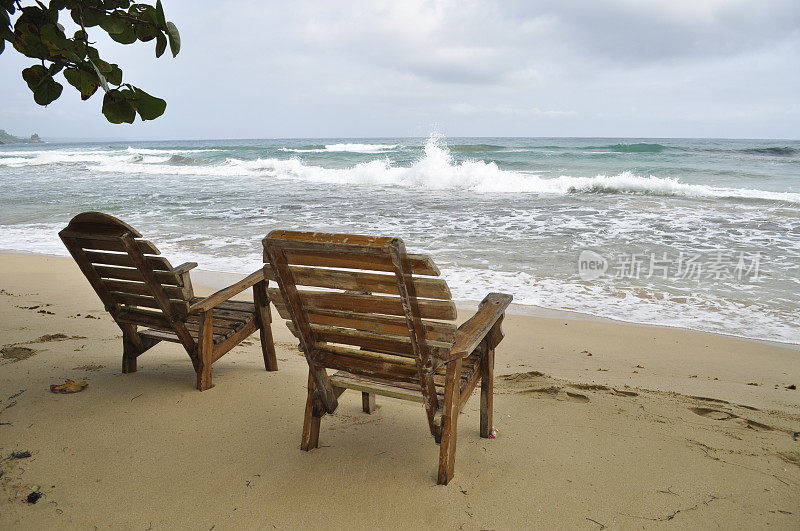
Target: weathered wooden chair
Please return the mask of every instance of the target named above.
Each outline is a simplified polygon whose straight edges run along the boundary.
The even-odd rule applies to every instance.
[[[501,323],[512,296],[498,293],[489,294],[481,303],[477,313],[458,328],[451,321],[456,318],[456,309],[446,282],[438,277],[439,271],[428,256],[407,254],[402,239],[285,231],[273,231],[263,241],[266,278],[277,281],[278,289],[269,289],[269,297],[300,342],[309,366],[308,392],[301,446],[304,451],[317,448],[321,416],[337,409],[337,399],[347,388],[362,392],[362,409],[369,414],[374,408],[375,394],[424,403],[430,430],[440,448],[438,484],[446,484],[453,477],[458,414],[480,380],[481,384],[480,419],[480,437],[489,437],[492,426],[492,406],[494,349],[502,338]],[[329,377],[326,368],[339,370]],[[313,288],[298,290],[297,285]]]
[[[211,388],[211,364],[259,329],[266,371],[277,371],[277,361],[270,328],[271,318],[266,290],[267,283],[261,270],[232,285],[205,298],[194,297],[189,272],[197,263],[186,263],[174,268],[151,242],[144,240],[139,232],[117,218],[99,212],[85,212],[74,217],[59,235],[74,259],[123,333],[123,373],[136,372],[137,357],[161,341],[179,342],[188,353],[197,374],[197,388],[201,391]],[[228,300],[249,287],[253,287],[254,303]]]

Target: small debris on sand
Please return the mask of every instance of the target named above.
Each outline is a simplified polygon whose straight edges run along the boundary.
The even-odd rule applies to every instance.
[[[98,364],[84,364],[86,365],[77,366],[72,369],[75,370],[80,370],[90,372],[94,372],[99,371],[105,367],[104,365]]]
[[[29,458],[33,455],[28,451],[21,451],[17,452],[12,452],[10,456],[11,459],[22,459]]]
[[[2,358],[12,360],[12,363],[24,360],[36,354],[36,350],[30,348],[11,345],[12,346],[7,346],[0,349],[0,355]]]
[[[64,384],[56,385],[50,385],[50,391],[57,394],[70,394],[79,392],[84,390],[88,385],[87,381],[76,382],[70,379],[67,379]]]
[[[86,336],[69,336],[60,332],[55,334],[46,334],[31,342],[34,343],[39,343],[60,341],[86,339]]]

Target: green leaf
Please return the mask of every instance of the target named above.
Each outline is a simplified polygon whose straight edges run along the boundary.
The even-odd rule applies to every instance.
[[[64,72],[65,77],[69,83],[80,91],[82,100],[87,100],[94,94],[99,87],[100,83],[95,73],[76,68],[67,68]]]
[[[112,65],[101,59],[97,58],[93,60],[93,61],[98,70],[103,74],[109,73],[113,69]]]
[[[114,40],[123,44],[131,44],[137,40],[136,33],[133,25],[127,24],[124,30],[120,33],[115,34],[109,33],[109,36]]]
[[[167,38],[163,34],[159,32],[156,36],[156,49],[155,53],[157,58],[161,57],[166,49],[167,43]]]
[[[22,76],[31,91],[35,91],[39,87],[47,73],[47,71],[43,65],[34,65],[22,70]]]
[[[104,18],[100,25],[109,35],[122,34],[131,24],[126,20],[112,13]]]
[[[102,112],[109,122],[116,124],[125,123],[133,123],[136,115],[136,111],[129,101],[122,95],[121,91],[115,90],[111,90],[105,94],[102,108]]]
[[[34,92],[34,101],[40,105],[45,106],[58,98],[61,94],[64,86],[57,82],[51,77],[47,76],[40,85]]]
[[[129,7],[131,2],[128,0],[105,0],[104,4],[106,9],[114,9],[112,8],[126,9]]]
[[[112,64],[109,72],[105,76],[106,80],[110,83],[116,85],[120,85],[122,82],[123,71],[115,64]]]
[[[147,42],[157,37],[158,32],[155,27],[149,24],[140,23],[135,25],[135,33],[137,39],[143,42]]]
[[[169,40],[170,49],[174,58],[179,53],[181,44],[180,35],[177,28],[173,22],[167,22],[166,29]]]
[[[162,99],[153,96],[140,89],[134,87],[133,90],[135,97],[134,104],[140,116],[143,121],[156,119],[164,113],[167,105],[166,101]]]
[[[156,5],[157,24],[163,29],[166,28],[167,23],[165,17],[161,0],[157,0]]]
[[[46,24],[40,28],[40,34],[43,44],[48,47],[48,49],[54,52],[68,45],[69,43],[62,30],[53,24]]]

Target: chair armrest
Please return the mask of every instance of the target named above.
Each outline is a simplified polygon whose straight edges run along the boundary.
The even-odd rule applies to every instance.
[[[448,360],[450,361],[467,356],[472,353],[491,330],[494,325],[503,315],[506,309],[513,299],[511,295],[499,293],[490,293],[482,301],[476,314],[460,326],[456,332],[454,342]]]
[[[176,275],[180,275],[189,271],[192,269],[196,268],[198,264],[194,262],[187,262],[173,268],[172,272],[176,274]]]
[[[265,280],[263,269],[260,269],[236,283],[217,292],[193,304],[189,308],[189,314],[193,313],[204,312],[212,309],[219,304],[228,300],[236,295],[260,282]]]

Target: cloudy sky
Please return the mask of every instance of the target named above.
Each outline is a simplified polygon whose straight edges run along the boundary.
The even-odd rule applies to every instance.
[[[7,47],[0,60],[0,128],[22,136],[36,132],[45,137],[145,139],[426,136],[433,130],[452,136],[548,136],[800,138],[800,0],[579,0],[495,1],[473,0],[423,0],[284,2],[163,0],[167,17],[179,26],[183,43],[179,57],[154,58],[154,42],[123,46],[103,37],[98,27],[91,34],[106,59],[119,63],[125,72],[125,80],[169,101],[166,115],[153,122],[112,126],[100,115],[100,94],[83,103],[69,85],[60,99],[46,109],[35,105],[19,71],[32,62]]]

